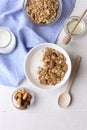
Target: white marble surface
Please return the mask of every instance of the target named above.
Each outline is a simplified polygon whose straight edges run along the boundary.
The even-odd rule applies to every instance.
[[[34,92],[36,96],[36,100],[34,105],[29,109],[25,111],[20,111],[15,109],[11,101],[11,96],[15,88],[9,87],[4,86],[0,85],[0,130],[30,130],[28,129],[33,130],[50,130],[59,130],[87,130],[87,123],[86,125],[87,119],[87,56],[87,32],[84,36],[78,39],[73,39],[71,43],[70,44],[66,46],[62,44],[57,43],[66,49],[70,56],[73,62],[77,54],[81,56],[82,58],[79,70],[77,74],[76,78],[71,91],[73,98],[72,104],[66,109],[61,109],[57,104],[57,99],[60,93],[64,90],[65,86],[65,84],[62,88],[50,91],[40,90],[42,89],[37,89],[30,85],[28,81],[26,80],[18,87],[28,87]],[[73,11],[72,15],[81,15],[85,8],[87,8],[87,0],[77,0],[75,8]],[[87,23],[87,14],[84,18],[84,19]]]

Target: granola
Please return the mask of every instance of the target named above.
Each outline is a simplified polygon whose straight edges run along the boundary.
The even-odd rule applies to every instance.
[[[41,84],[46,85],[55,85],[61,81],[62,81],[67,71],[68,67],[68,65],[66,63],[66,59],[64,55],[58,51],[54,49],[50,48],[46,48],[45,53],[42,60],[43,60],[43,66],[38,68],[38,78]]]
[[[28,15],[31,20],[32,21],[37,24],[48,24],[53,22],[56,18],[58,14],[59,7],[59,3],[58,0],[29,0],[26,6],[26,11]]]

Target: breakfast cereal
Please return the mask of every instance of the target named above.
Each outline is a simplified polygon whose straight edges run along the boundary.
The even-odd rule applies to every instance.
[[[50,48],[46,48],[45,51],[44,55],[42,61],[43,59],[43,66],[38,68],[38,77],[41,84],[46,85],[55,85],[61,81],[62,81],[67,71],[68,67],[68,65],[67,65],[65,56],[60,52],[54,49]]]
[[[58,0],[29,0],[26,7],[26,11],[28,15],[31,20],[32,21],[37,24],[48,24],[53,22],[56,18],[58,14],[59,7],[59,3]]]

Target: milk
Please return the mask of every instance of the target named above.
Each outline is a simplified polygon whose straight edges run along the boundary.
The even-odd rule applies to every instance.
[[[6,53],[4,54],[12,52],[15,48],[16,46],[16,40],[14,34],[8,29],[4,27],[0,27],[0,53]]]

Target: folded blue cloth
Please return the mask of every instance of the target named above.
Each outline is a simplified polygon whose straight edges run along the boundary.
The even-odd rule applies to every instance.
[[[23,12],[23,1],[25,0],[1,0],[0,3],[0,26],[5,26],[9,28],[14,34],[16,37],[17,46],[15,50],[12,53],[8,54],[0,54],[0,84],[2,84],[8,86],[16,86],[25,78],[24,73],[24,61],[27,51],[27,49],[29,49],[40,43],[45,42],[50,42],[54,43],[63,26],[65,20],[71,13],[74,7],[75,3],[76,0],[62,0],[63,6],[63,10],[62,14],[60,18],[55,24],[48,26],[42,26],[40,27],[28,22]]]

